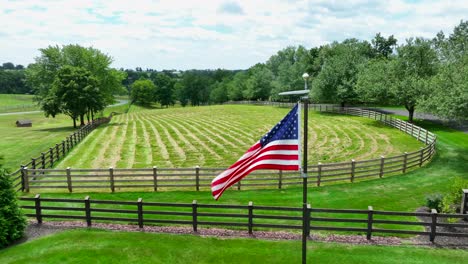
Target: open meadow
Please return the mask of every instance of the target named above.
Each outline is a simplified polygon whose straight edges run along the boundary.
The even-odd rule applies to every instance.
[[[214,106],[159,109],[136,111],[114,116],[110,123],[99,127],[74,149],[67,157],[57,164],[55,168],[101,168],[114,167],[118,168],[181,167],[193,167],[197,166],[226,168],[233,163],[253,144],[279,121],[289,110],[288,108],[242,105],[218,105]],[[325,163],[376,158],[401,154],[406,151],[417,151],[423,144],[402,132],[384,125],[376,121],[365,118],[311,112],[309,127],[309,164]]]

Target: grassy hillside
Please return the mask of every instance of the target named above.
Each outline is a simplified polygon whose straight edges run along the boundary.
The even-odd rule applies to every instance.
[[[97,129],[64,159],[57,167],[92,168],[112,167],[125,168],[141,168],[156,165],[162,167],[193,167],[197,165],[208,167],[226,167],[237,160],[240,156],[287,113],[289,109],[263,106],[234,105],[161,109],[137,111],[115,116],[110,123]],[[409,136],[395,129],[382,125],[376,121],[365,118],[316,113],[311,111],[309,126],[309,163],[347,161],[352,159],[361,160],[401,154],[405,151],[416,151],[422,144]]]

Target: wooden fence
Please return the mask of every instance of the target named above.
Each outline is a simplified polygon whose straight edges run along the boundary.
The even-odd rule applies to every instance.
[[[101,169],[47,169],[42,166],[38,167],[36,162],[36,169],[25,166],[21,171],[22,175],[16,175],[16,187],[28,192],[32,189],[44,188],[51,189],[66,189],[70,192],[77,189],[108,189],[112,191],[128,189],[166,190],[170,188],[199,190],[210,188],[211,180],[226,168],[205,168],[201,167],[185,168],[166,168],[120,169],[115,168]],[[343,182],[352,182],[366,178],[375,177],[381,178],[389,175],[401,173],[420,167],[434,156],[435,152],[436,136],[427,130],[410,123],[400,120],[379,112],[364,109],[339,107],[331,105],[310,105],[310,109],[319,111],[360,116],[375,119],[385,124],[396,128],[412,136],[427,145],[415,152],[406,152],[400,155],[359,161],[355,160],[344,162],[312,165],[308,165],[308,176],[311,182],[315,182],[317,186],[330,183]],[[269,171],[256,171],[233,187],[239,189],[249,187],[272,187],[281,189],[286,186],[302,184],[302,180],[297,172]],[[289,107],[290,103],[259,102],[265,104]]]
[[[468,223],[447,223],[446,218],[459,219],[467,216],[460,214],[438,214],[434,208],[430,213],[399,212],[374,210],[371,205],[365,210],[312,208],[309,204],[305,209],[298,207],[258,206],[250,202],[246,205],[206,204],[200,204],[195,200],[191,203],[175,203],[145,202],[141,197],[136,201],[94,200],[87,196],[83,199],[41,198],[38,193],[35,197],[20,197],[24,204],[22,207],[28,217],[35,217],[38,223],[42,223],[46,219],[65,219],[86,221],[88,227],[95,222],[122,222],[128,224],[137,224],[141,229],[146,225],[158,224],[181,225],[187,225],[192,226],[193,231],[197,232],[199,226],[209,227],[220,226],[246,230],[249,234],[253,234],[254,229],[262,229],[301,230],[305,226],[308,236],[311,230],[322,231],[334,231],[357,232],[365,235],[370,240],[373,234],[399,234],[422,235],[428,236],[430,241],[434,241],[437,236],[468,237],[468,232],[450,232],[438,231],[437,227],[444,227],[468,230]],[[421,221],[415,220],[416,216],[427,220]],[[425,227],[424,231],[419,227]],[[305,221],[306,225],[301,225]]]
[[[32,169],[42,169],[51,168],[71,150],[75,146],[80,142],[92,131],[101,124],[110,122],[111,116],[108,117],[98,118],[90,122],[73,133],[60,143],[59,143],[54,146],[49,148],[47,151],[41,152],[41,155],[35,158],[31,158],[31,161],[25,164],[20,166],[20,169],[10,174],[13,180],[15,189],[20,190],[24,189],[24,185],[23,181],[22,172],[25,167],[28,167]]]

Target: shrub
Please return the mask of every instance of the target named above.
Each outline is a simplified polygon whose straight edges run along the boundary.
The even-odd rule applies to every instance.
[[[443,211],[442,210],[442,205],[443,195],[439,194],[441,193],[438,193],[434,194],[426,196],[426,206],[430,208],[428,209],[435,209],[439,212]]]
[[[442,200],[442,207],[441,211],[444,213],[456,213],[460,211],[460,208],[462,196],[462,189],[467,189],[468,187],[468,180],[460,177],[456,177],[448,193],[444,197]],[[448,221],[451,222],[455,222],[459,219],[455,218],[449,218]]]
[[[26,226],[26,220],[20,209],[18,205],[16,194],[14,190],[13,185],[10,178],[5,170],[2,165],[2,157],[0,157],[0,248],[4,248],[10,244],[14,241],[22,237],[24,230]]]

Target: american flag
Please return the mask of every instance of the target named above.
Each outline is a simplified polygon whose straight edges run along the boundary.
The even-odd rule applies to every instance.
[[[297,103],[292,110],[277,124],[257,142],[236,162],[225,171],[218,175],[211,183],[211,188],[214,199],[218,200],[225,190],[242,179],[254,170],[263,169],[288,170],[299,170],[299,106]]]

